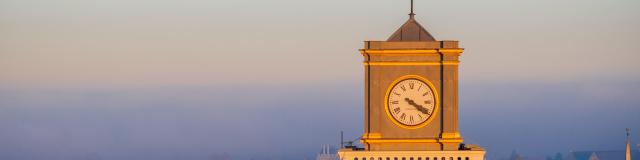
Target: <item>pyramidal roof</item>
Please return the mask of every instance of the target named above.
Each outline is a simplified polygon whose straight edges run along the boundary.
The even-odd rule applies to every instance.
[[[413,12],[412,12],[408,21],[406,22],[397,30],[389,37],[387,41],[436,41],[430,33],[415,20]]]

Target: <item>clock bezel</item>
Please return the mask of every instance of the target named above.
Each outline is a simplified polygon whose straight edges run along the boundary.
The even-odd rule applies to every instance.
[[[436,116],[439,112],[440,104],[440,100],[439,95],[433,84],[428,80],[418,75],[404,75],[394,80],[388,87],[385,95],[384,102],[384,108],[388,118],[391,121],[396,125],[406,129],[416,129],[421,128],[429,124]],[[394,118],[389,109],[389,100],[391,92],[392,89],[399,83],[405,80],[409,80],[410,79],[414,79],[422,82],[428,85],[429,88],[432,92],[434,96],[435,101],[434,106],[434,110],[428,119],[421,123],[416,125],[406,125],[400,122],[396,119]]]

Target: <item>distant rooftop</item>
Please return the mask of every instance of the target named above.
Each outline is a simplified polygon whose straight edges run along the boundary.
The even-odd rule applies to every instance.
[[[568,156],[568,160],[590,160],[591,156],[595,156],[599,160],[624,160],[625,158],[625,150],[616,150],[612,151],[576,151],[570,152]],[[634,160],[640,160],[640,151],[636,150],[632,150],[631,153],[631,159]]]

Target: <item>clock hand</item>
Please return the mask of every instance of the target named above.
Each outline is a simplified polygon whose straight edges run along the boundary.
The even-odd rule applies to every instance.
[[[410,105],[414,107],[419,111],[425,114],[428,114],[428,109],[427,109],[422,106],[417,104],[412,100],[408,98],[405,98],[405,102],[406,100]]]
[[[407,103],[414,107],[419,111],[424,113],[424,108],[421,106],[417,104],[412,100],[408,98],[405,98],[405,101],[409,102]]]

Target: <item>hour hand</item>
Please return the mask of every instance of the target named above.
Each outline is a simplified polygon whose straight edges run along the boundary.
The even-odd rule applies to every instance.
[[[427,109],[422,106],[417,104],[412,100],[408,98],[405,98],[405,102],[406,100],[408,104],[409,102],[409,104],[414,107],[419,111],[425,114],[429,114],[428,109]]]

